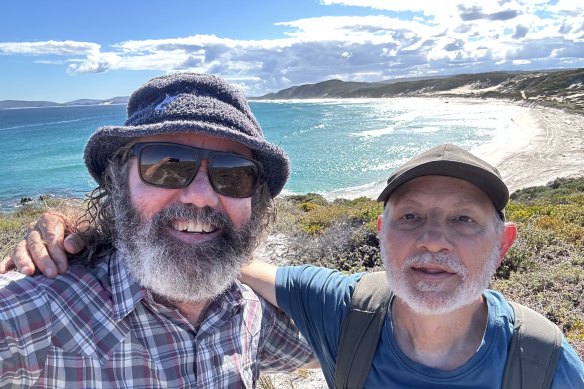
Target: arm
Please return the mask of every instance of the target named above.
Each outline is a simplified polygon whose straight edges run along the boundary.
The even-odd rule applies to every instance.
[[[263,301],[262,304],[263,309],[262,318],[262,329],[259,341],[260,369],[265,372],[290,372],[300,369],[311,369],[320,367],[319,363],[314,353],[304,337],[299,332],[291,318],[287,316],[284,312]]]
[[[277,307],[276,296],[276,289],[275,284],[276,278],[277,266],[255,259],[241,269],[240,281],[251,287],[256,293],[262,297],[272,305]],[[320,368],[320,364],[317,358],[313,356],[311,360],[307,362],[299,368],[310,369],[315,369]],[[296,346],[305,353],[306,352],[305,339]],[[279,322],[286,322],[289,320],[286,316],[286,320],[280,319]],[[303,354],[296,350],[295,354]],[[293,345],[296,341],[290,343]],[[265,343],[270,345],[270,342]],[[281,360],[281,358],[276,359]]]
[[[65,233],[72,232],[72,220],[63,214],[54,212],[46,212],[35,222],[30,223],[27,235],[16,245],[11,256],[5,257],[0,263],[0,273],[2,274],[14,268],[24,274],[32,275],[37,268],[48,277],[52,278],[65,272],[68,266],[67,253],[75,254],[84,249],[84,242],[75,234],[68,235],[65,239]]]
[[[248,285],[259,295],[273,305],[277,307],[276,294],[276,286],[275,288],[277,266],[257,260],[254,260],[242,268],[241,272],[240,281]]]

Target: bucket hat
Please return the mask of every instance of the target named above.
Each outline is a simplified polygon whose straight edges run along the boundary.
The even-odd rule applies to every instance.
[[[97,129],[89,139],[84,149],[84,159],[89,172],[98,184],[102,184],[106,167],[118,149],[136,138],[149,135],[183,133],[193,133],[219,137],[240,143],[252,150],[255,159],[263,164],[263,176],[272,197],[280,193],[289,176],[290,170],[289,158],[284,150],[266,140],[259,124],[255,118],[242,91],[217,76],[207,74],[189,73],[175,73],[152,79],[136,90],[129,99],[127,110],[127,119],[123,126],[106,126]]]

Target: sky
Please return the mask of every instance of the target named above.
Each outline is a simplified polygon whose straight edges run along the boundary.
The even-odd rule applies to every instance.
[[[213,73],[242,88],[248,97],[257,96],[298,85],[334,79],[369,82],[401,78],[483,72],[558,69],[584,67],[584,1],[580,0],[338,0],[98,0],[3,0],[0,15],[0,100],[42,100],[62,103],[82,98],[106,99],[118,96],[127,96],[151,77],[178,71]]]

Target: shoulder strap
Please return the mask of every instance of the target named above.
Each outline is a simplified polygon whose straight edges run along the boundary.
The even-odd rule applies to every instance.
[[[393,294],[388,288],[385,271],[365,274],[357,283],[351,299],[351,307],[342,327],[336,361],[335,389],[355,389],[362,388],[368,375],[379,340],[380,333],[384,323],[389,304]]]
[[[506,389],[525,388],[550,388],[561,349],[562,333],[558,327],[542,315],[528,308],[517,303],[509,302],[513,308],[515,316],[515,325],[506,363],[502,388]]]

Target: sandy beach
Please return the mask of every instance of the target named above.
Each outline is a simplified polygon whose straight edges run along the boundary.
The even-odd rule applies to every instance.
[[[513,114],[509,116],[509,110],[505,109],[505,117],[500,119],[500,125],[493,140],[470,151],[474,153],[498,168],[511,193],[525,187],[545,185],[557,178],[577,177],[584,175],[584,115],[569,113],[558,109],[535,105],[527,106],[522,102],[460,97],[448,98],[434,95],[423,98],[438,99],[444,103],[448,102],[450,106],[460,104],[463,111],[468,104],[491,104],[497,106],[514,106]],[[332,202],[336,197],[351,198],[365,196],[375,200],[385,186],[385,180],[352,192],[336,194],[332,193],[322,195]]]
[[[516,117],[512,121],[492,143],[474,151],[479,155],[496,166],[507,184],[511,192],[525,187],[543,185],[560,177],[576,177],[584,174],[584,116],[566,113],[558,109],[542,107],[527,108]]]
[[[584,115],[573,114],[557,109],[540,106],[523,106],[522,103],[490,99],[464,98],[465,97],[448,98],[432,96],[431,98],[447,101],[451,105],[486,104],[513,105],[517,108],[516,113],[503,123],[492,141],[476,148],[471,151],[498,168],[511,193],[526,187],[544,185],[557,178],[584,176]],[[364,189],[359,193],[345,197],[366,196],[375,200],[385,186],[385,181]],[[325,195],[330,201],[335,198]]]

